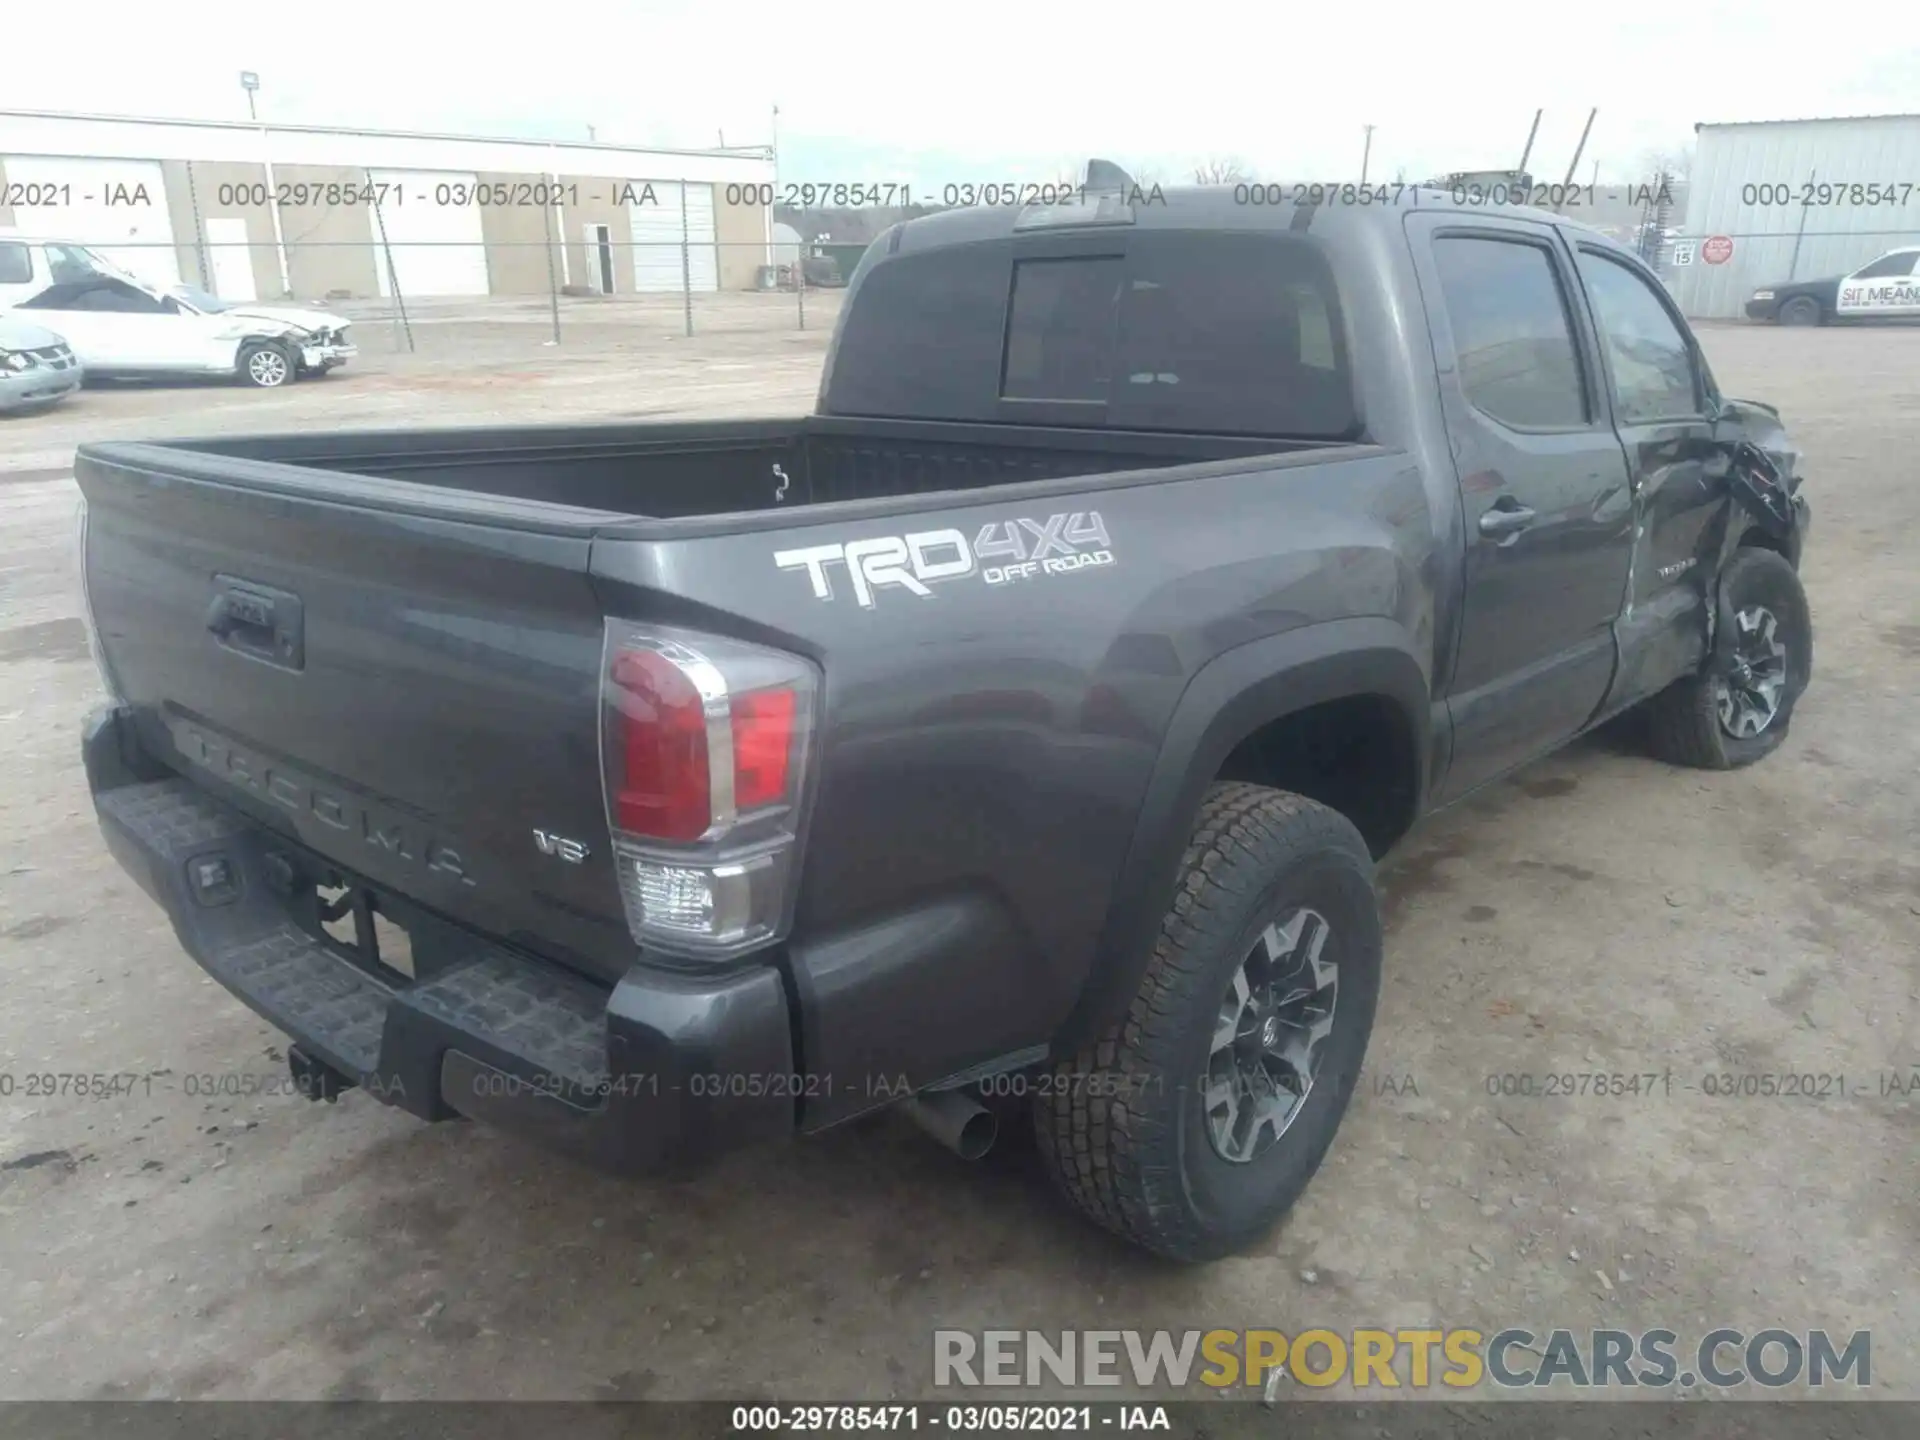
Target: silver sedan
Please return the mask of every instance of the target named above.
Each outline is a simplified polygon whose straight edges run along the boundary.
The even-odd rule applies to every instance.
[[[62,336],[46,329],[0,315],[0,413],[49,407],[81,387],[84,369]]]

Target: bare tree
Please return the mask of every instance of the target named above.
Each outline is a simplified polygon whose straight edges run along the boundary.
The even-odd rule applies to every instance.
[[[1250,171],[1237,157],[1214,157],[1205,158],[1195,166],[1193,172],[1194,183],[1204,186],[1230,185],[1244,182],[1252,178]]]
[[[1687,148],[1669,149],[1653,149],[1643,152],[1640,162],[1642,172],[1651,177],[1664,176],[1673,182],[1689,179],[1693,152]]]

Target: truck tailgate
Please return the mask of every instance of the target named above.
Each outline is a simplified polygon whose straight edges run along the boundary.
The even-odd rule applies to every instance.
[[[207,790],[367,880],[491,933],[612,981],[633,956],[611,865],[600,776],[598,688],[603,618],[587,575],[595,512],[132,445],[82,449],[75,472],[87,504],[85,572],[100,649],[147,749]],[[579,844],[540,848],[535,831]]]

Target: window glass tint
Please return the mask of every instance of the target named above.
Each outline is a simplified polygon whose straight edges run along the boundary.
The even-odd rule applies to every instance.
[[[1325,437],[1348,433],[1356,420],[1334,282],[1316,246],[1311,241],[1269,234],[1137,234],[1129,251],[1129,281],[1121,306],[1118,363],[1107,423],[1117,427]]]
[[[1902,277],[1911,274],[1916,256],[1914,252],[1902,252],[1881,257],[1858,271],[1853,278],[1861,279]]]
[[[1454,336],[1462,389],[1473,406],[1502,422],[1524,428],[1584,427],[1588,418],[1580,365],[1564,298],[1547,249],[1528,242],[1445,236],[1435,242],[1435,254],[1447,317]]]
[[[82,311],[145,314],[159,314],[164,308],[159,300],[131,286],[115,280],[101,279],[85,285],[73,287],[77,292],[65,308]]]
[[[73,301],[89,287],[81,284],[53,284],[22,303],[18,308],[27,309],[66,310],[76,308]]]
[[[1117,257],[1028,260],[1014,264],[1002,394],[1009,399],[1108,401],[1121,294],[1125,281],[1123,261]]]
[[[101,273],[89,254],[84,249],[49,242],[45,248],[52,278],[56,283],[78,281]]]
[[[826,408],[830,413],[960,420],[994,419],[996,378],[1001,374],[1009,263],[1005,245],[975,244],[888,257],[869,270],[847,301],[846,318],[833,350]]]
[[[1050,422],[1097,427],[1319,438],[1351,435],[1356,425],[1351,373],[1335,282],[1316,242],[1304,236],[1157,231],[1090,243],[1087,256],[1014,258],[1014,243],[1000,239],[883,259],[862,274],[835,347],[825,396],[827,413],[1005,422],[1026,405]],[[1048,404],[1075,408],[1047,413]]]
[[[0,283],[26,283],[32,281],[32,271],[29,249],[23,244],[0,241]]]
[[[1579,263],[1611,369],[1617,418],[1622,424],[1698,414],[1701,409],[1691,351],[1684,334],[1646,281],[1624,265],[1582,248]]]

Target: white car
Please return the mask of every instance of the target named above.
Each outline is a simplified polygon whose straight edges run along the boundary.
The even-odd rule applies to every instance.
[[[10,314],[60,332],[91,377],[231,374],[252,385],[269,388],[285,385],[303,374],[323,374],[358,354],[347,335],[347,319],[323,310],[226,302],[190,286],[156,288],[130,275],[92,269],[68,274],[16,305]]]

